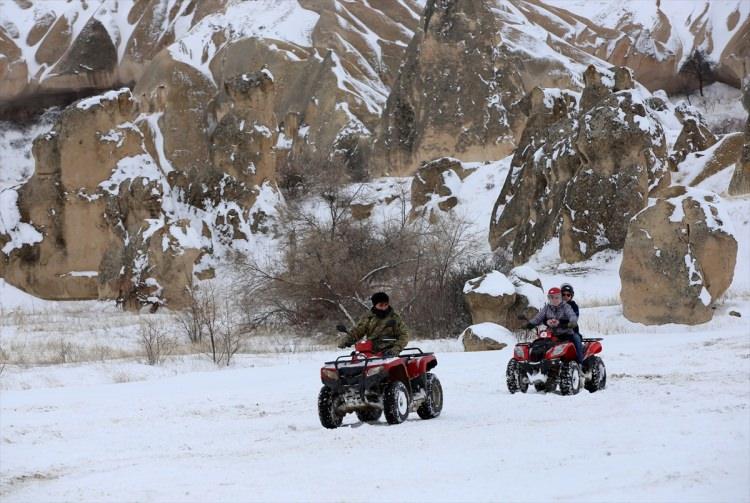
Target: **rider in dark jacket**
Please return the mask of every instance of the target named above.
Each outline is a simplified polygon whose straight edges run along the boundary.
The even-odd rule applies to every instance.
[[[409,339],[408,329],[400,317],[389,304],[389,296],[383,292],[377,292],[371,298],[373,306],[370,312],[363,316],[349,333],[339,344],[339,348],[350,346],[360,339],[365,338],[372,341],[374,351],[381,353],[385,356],[397,356],[406,346]]]

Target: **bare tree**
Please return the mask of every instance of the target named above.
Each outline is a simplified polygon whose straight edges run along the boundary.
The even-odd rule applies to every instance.
[[[694,78],[698,81],[699,92],[701,97],[703,97],[703,87],[715,81],[715,63],[709,60],[703,49],[695,49],[687,60],[680,67],[679,73]]]
[[[174,338],[168,334],[165,328],[156,321],[148,319],[141,319],[139,332],[141,344],[146,356],[148,365],[158,365],[164,362],[165,358],[174,352],[176,346],[176,342]]]
[[[191,344],[201,344],[204,330],[203,323],[203,303],[201,297],[191,280],[187,288],[189,301],[188,305],[176,314],[177,323],[183,332],[187,337]]]
[[[223,362],[226,366],[230,365],[232,359],[241,346],[243,333],[239,329],[238,325],[234,321],[233,309],[229,300],[225,298],[220,316],[221,320],[219,330],[219,337],[220,357],[217,365]]]
[[[5,350],[0,345],[0,375],[4,374],[9,357]]]

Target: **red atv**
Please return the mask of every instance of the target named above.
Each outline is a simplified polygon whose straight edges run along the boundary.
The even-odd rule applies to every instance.
[[[537,330],[537,339],[530,343],[524,342],[516,344],[513,357],[508,363],[506,374],[507,387],[511,394],[519,391],[526,393],[531,382],[538,392],[554,392],[558,386],[562,395],[576,395],[582,387],[593,393],[606,387],[606,368],[601,358],[595,355],[602,351],[601,338],[591,338],[583,339],[584,353],[584,361],[581,367],[576,360],[575,345],[569,341],[559,341],[549,327],[543,330]]]
[[[404,422],[410,412],[416,411],[421,419],[431,419],[440,415],[443,404],[443,393],[439,379],[429,371],[438,364],[434,353],[424,353],[418,348],[407,348],[395,357],[384,357],[379,353],[373,353],[372,341],[360,341],[355,344],[355,350],[349,355],[340,356],[334,361],[326,362],[320,372],[323,385],[318,398],[318,410],[321,423],[325,428],[339,428],[346,413],[355,412],[361,422],[376,422],[383,412],[388,424],[398,424]]]

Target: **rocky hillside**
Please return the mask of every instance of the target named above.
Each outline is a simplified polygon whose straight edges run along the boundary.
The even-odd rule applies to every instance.
[[[277,245],[277,208],[284,205],[283,193],[318,172],[336,169],[345,182],[383,175],[414,176],[409,204],[412,218],[458,212],[467,199],[489,200],[480,224],[493,252],[515,265],[522,264],[549,241],[558,238],[560,258],[568,262],[584,261],[601,250],[624,250],[631,220],[674,183],[697,184],[736,163],[744,136],[717,138],[694,108],[669,104],[667,94],[720,80],[737,88],[749,63],[750,6],[740,1],[716,2],[646,1],[642,2],[499,0],[296,0],[102,0],[5,0],[0,13],[0,114],[17,122],[53,104],[66,106],[33,144],[33,169],[1,161],[14,175],[0,177],[0,274],[15,285],[44,298],[108,298],[130,306],[186,303],[185,286],[214,274],[214,267],[236,250],[245,253]],[[697,51],[713,66],[705,76],[680,71]],[[383,197],[358,202],[365,216]],[[699,174],[683,167],[696,165],[698,157],[707,163]]]

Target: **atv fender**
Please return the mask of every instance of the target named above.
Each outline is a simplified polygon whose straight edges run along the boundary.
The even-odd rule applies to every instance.
[[[408,361],[407,366],[408,374],[412,379],[428,372],[437,365],[437,358],[433,355],[421,356],[423,357],[412,358]]]
[[[585,352],[584,359],[601,352],[602,351],[602,347],[601,343],[597,340],[593,340],[589,342],[584,339],[585,348]]]
[[[399,381],[403,382],[410,394],[412,392],[410,382],[407,371],[406,365],[402,361],[401,363],[395,364],[389,367],[388,372],[389,380],[390,382]]]

